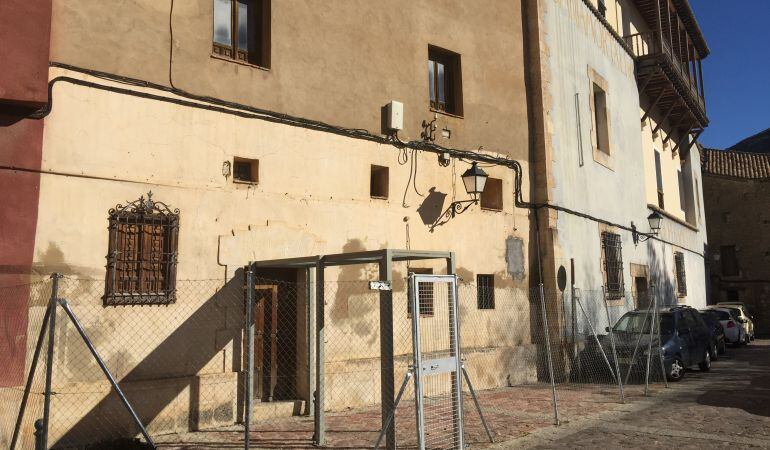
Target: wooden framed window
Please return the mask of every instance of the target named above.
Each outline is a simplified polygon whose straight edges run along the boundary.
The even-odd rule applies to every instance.
[[[601,235],[604,262],[605,282],[605,291],[607,299],[613,300],[622,298],[624,294],[624,284],[621,235],[605,231]]]
[[[461,68],[460,55],[456,53],[437,47],[429,46],[428,74],[429,78],[429,89],[430,107],[434,110],[460,116],[462,115],[462,95]]]
[[[609,133],[609,126],[607,102],[607,95],[604,89],[596,83],[592,83],[594,123],[593,132],[594,132],[593,141],[596,148],[606,154],[610,154]]]
[[[501,179],[491,178],[491,177],[486,180],[485,188],[480,197],[480,206],[485,209],[500,211],[503,209],[503,184]]]
[[[674,258],[676,275],[677,289],[677,293],[679,297],[684,297],[687,293],[686,278],[685,267],[684,254],[681,252],[674,252]]]
[[[434,285],[430,282],[418,282],[418,295],[420,315],[424,317],[434,316]],[[429,268],[410,268],[409,272],[416,274],[433,274],[433,269]],[[413,311],[412,310],[411,301],[407,301],[408,311],[408,315],[411,316]]]
[[[494,277],[494,275],[490,274],[477,274],[477,309],[495,309]]]
[[[686,186],[684,177],[683,173],[680,169],[677,173],[678,186],[679,192],[680,208],[683,212],[687,213],[687,193],[684,186]]]
[[[270,0],[213,0],[213,53],[219,56],[267,68],[270,66]]]
[[[109,246],[107,258],[107,269],[103,305],[154,305],[174,303],[175,299],[175,290],[179,220],[179,209],[171,210],[166,204],[152,200],[152,192],[148,192],[146,200],[143,196],[125,206],[119,205],[109,211]]]
[[[664,197],[663,184],[661,164],[661,156],[659,151],[654,150],[656,178],[656,184],[658,196],[658,207],[664,210]]]

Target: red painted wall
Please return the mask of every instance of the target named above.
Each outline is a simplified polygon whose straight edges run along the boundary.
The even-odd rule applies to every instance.
[[[43,131],[44,121],[24,118],[32,111],[46,104],[47,94],[51,8],[51,0],[1,0],[0,5],[0,60],[2,64],[0,71],[0,192],[2,196],[0,203],[0,387],[23,384],[27,342],[28,306],[30,290],[27,285],[33,259],[38,208]]]
[[[50,37],[51,11],[51,0],[1,0],[0,5],[0,59],[2,66],[0,73],[0,102],[24,103],[35,107],[46,103]]]

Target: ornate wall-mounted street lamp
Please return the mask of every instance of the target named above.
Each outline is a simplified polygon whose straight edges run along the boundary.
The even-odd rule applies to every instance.
[[[634,244],[636,245],[640,242],[644,242],[648,240],[651,236],[657,236],[661,228],[662,217],[657,211],[653,211],[647,218],[649,225],[651,230],[650,233],[639,233],[633,221],[631,223],[632,235]]]
[[[480,197],[484,190],[488,175],[482,168],[478,167],[477,163],[473,162],[470,168],[463,173],[461,177],[466,191],[471,198],[467,200],[461,200],[452,202],[449,206],[436,220],[430,227],[431,232],[437,226],[442,225],[455,216],[464,212],[474,204],[478,204]]]

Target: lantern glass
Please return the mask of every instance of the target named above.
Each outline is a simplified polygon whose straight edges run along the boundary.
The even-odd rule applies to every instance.
[[[662,216],[658,212],[654,212],[647,217],[651,230],[654,234],[658,233],[661,227]]]
[[[465,189],[467,193],[475,198],[477,196],[481,194],[484,190],[488,176],[485,171],[477,166],[477,163],[473,162],[471,167],[467,171],[463,173],[462,177]]]

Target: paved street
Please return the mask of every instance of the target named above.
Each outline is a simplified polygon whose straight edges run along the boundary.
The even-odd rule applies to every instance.
[[[639,400],[599,414],[566,423],[559,427],[543,428],[519,439],[499,444],[495,448],[536,448],[541,449],[602,447],[609,449],[642,448],[667,448],[690,449],[717,448],[770,448],[770,340],[757,340],[745,348],[728,348],[727,354],[714,364],[710,372],[704,373],[695,370],[688,372],[684,380],[671,386],[668,390],[648,399]]]

